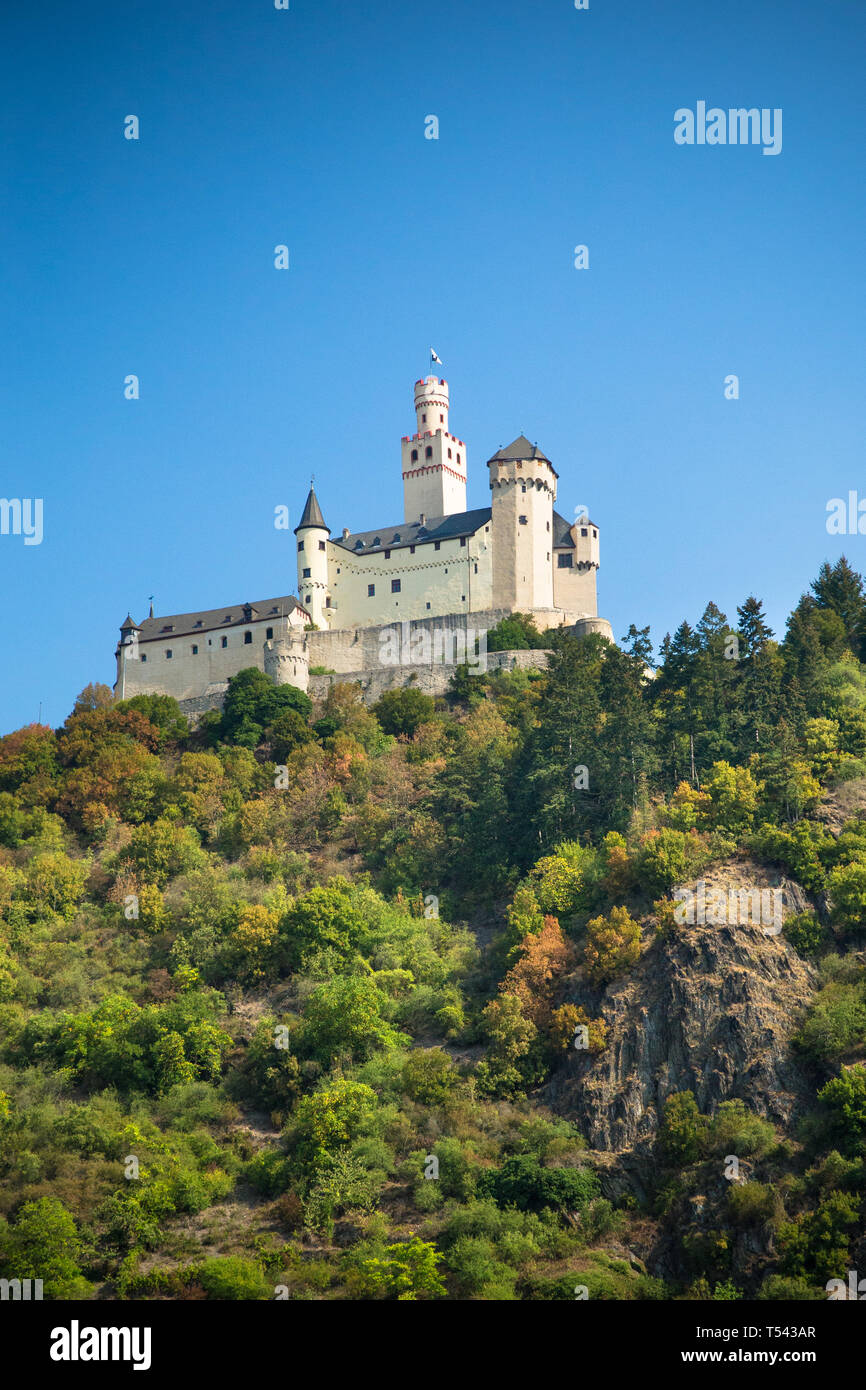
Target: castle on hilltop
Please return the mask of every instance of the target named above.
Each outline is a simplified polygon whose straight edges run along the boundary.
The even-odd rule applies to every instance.
[[[324,667],[330,678],[358,679],[371,699],[392,686],[413,682],[428,690],[444,689],[459,651],[478,650],[478,637],[511,612],[530,613],[541,630],[562,626],[612,637],[610,624],[597,613],[598,526],[584,514],[571,523],[555,510],[558,475],[547,455],[522,435],[488,459],[491,506],[466,510],[467,454],[465,443],[449,431],[449,389],[446,380],[430,376],[415,383],[416,432],[402,438],[403,520],[368,531],[331,534],[312,484],[297,528],[297,596],[291,595],[193,613],[124,621],[117,650],[117,698],[156,692],[174,695],[188,712],[220,704],[230,676],[256,665],[280,682],[320,691],[323,678],[310,675],[310,668]],[[437,635],[438,642],[417,645],[425,659],[382,663],[383,635],[396,627],[405,635]]]

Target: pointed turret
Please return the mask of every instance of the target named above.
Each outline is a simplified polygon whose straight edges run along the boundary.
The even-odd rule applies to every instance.
[[[330,533],[323,516],[312,482],[310,488],[300,523],[295,530],[295,534],[307,527],[318,527],[324,529]]]
[[[298,594],[302,605],[308,610],[315,625],[320,628],[327,627],[330,602],[328,583],[328,547],[330,531],[325,521],[311,480],[310,488],[300,523],[294,533],[298,537],[297,552]]]

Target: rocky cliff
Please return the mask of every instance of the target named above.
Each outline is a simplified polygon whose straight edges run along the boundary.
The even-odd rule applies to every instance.
[[[789,1049],[790,1036],[816,985],[815,972],[780,935],[770,935],[760,926],[738,923],[718,925],[681,925],[669,937],[650,940],[633,972],[600,995],[575,981],[567,997],[607,1023],[609,1029],[607,1049],[597,1057],[571,1049],[540,1097],[554,1110],[576,1121],[593,1149],[622,1155],[624,1170],[632,1167],[626,1151],[635,1150],[635,1160],[654,1140],[666,1098],[675,1091],[692,1090],[702,1111],[711,1113],[722,1100],[736,1098],[775,1123],[787,1126],[795,1110],[815,1093]],[[783,889],[788,910],[800,911],[807,904],[798,886],[743,861],[718,867],[707,878],[707,887],[739,888],[745,884]]]

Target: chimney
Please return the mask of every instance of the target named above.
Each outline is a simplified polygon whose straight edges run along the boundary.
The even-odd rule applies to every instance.
[[[349,527],[344,527],[342,531],[342,537],[344,541],[349,538],[350,532]]]
[[[426,514],[422,512],[419,518],[419,525],[424,526],[426,519]]]

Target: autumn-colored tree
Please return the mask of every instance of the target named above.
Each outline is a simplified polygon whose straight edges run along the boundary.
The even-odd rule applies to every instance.
[[[636,963],[640,956],[641,931],[639,923],[635,921],[624,907],[613,907],[607,917],[601,915],[587,923],[587,939],[584,951],[584,968],[588,977],[593,984],[599,986],[606,984]]]
[[[528,934],[521,944],[521,955],[502,982],[501,991],[517,999],[524,1015],[539,1031],[548,1032],[552,1022],[553,999],[558,981],[572,964],[573,950],[564,937],[558,920],[553,915],[546,915],[541,932]]]

